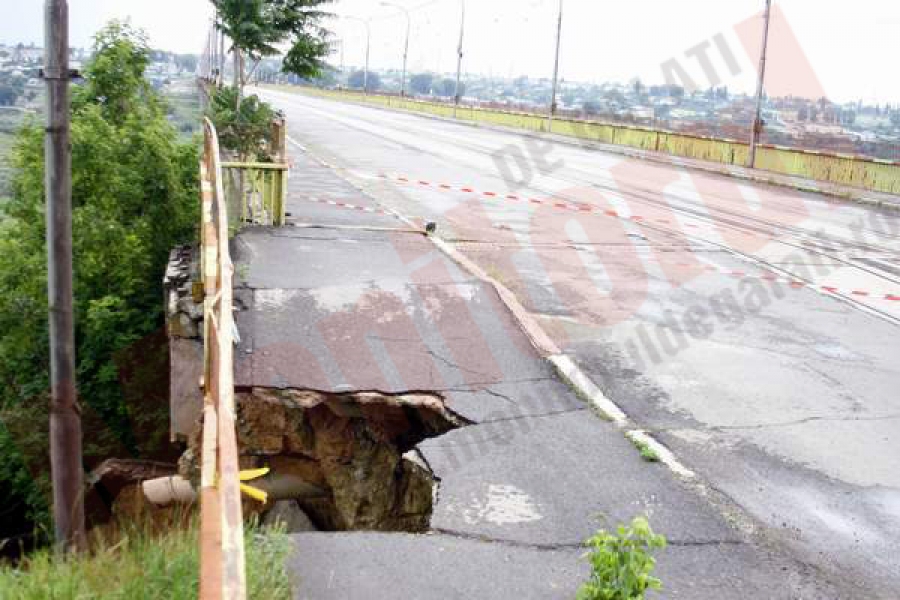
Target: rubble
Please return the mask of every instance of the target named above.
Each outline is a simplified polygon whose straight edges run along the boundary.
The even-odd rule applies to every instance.
[[[421,532],[428,529],[433,506],[434,474],[416,454],[415,445],[425,439],[437,436],[468,423],[447,409],[439,396],[423,393],[391,395],[372,392],[336,394],[305,390],[256,389],[236,394],[238,442],[242,468],[270,467],[273,477],[291,476],[304,482],[308,491],[296,500],[319,530],[361,530]],[[200,470],[194,457],[199,456],[199,423],[179,468],[183,476],[196,479]],[[263,513],[273,507],[265,506],[256,509]]]

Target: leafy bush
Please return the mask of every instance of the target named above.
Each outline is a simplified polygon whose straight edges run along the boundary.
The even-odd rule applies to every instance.
[[[615,535],[602,530],[586,541],[591,550],[586,555],[592,566],[591,578],[579,589],[577,600],[641,600],[648,589],[661,589],[661,581],[651,576],[656,562],[650,554],[651,550],[664,548],[666,544],[665,537],[653,533],[647,520],[642,517],[636,517],[629,526],[620,525]]]
[[[166,121],[163,103],[142,80],[147,50],[141,33],[115,21],[95,36],[94,60],[86,67],[84,85],[74,89],[71,120],[74,275],[77,374],[85,424],[85,461],[87,468],[110,455],[155,457],[165,448],[166,396],[158,378],[167,378],[164,348],[155,335],[163,325],[161,283],[170,248],[196,238],[199,154],[196,143],[179,143],[176,130]],[[18,533],[29,533],[33,524],[47,525],[48,471],[48,364],[43,129],[36,122],[26,126],[18,136],[12,158],[13,173],[10,199],[0,209],[0,411],[0,514],[13,507],[23,508],[32,524],[20,524]],[[122,383],[143,380],[148,386],[137,393]],[[135,428],[162,429],[162,436],[147,436]],[[144,368],[145,363],[158,369],[161,350],[163,370],[156,374]],[[129,394],[139,401],[127,402]]]
[[[272,136],[272,123],[276,115],[275,111],[267,104],[254,95],[242,99],[240,105],[237,109],[237,89],[232,87],[223,87],[213,91],[208,110],[208,115],[216,128],[222,148],[233,152],[242,160],[267,160],[266,150]]]

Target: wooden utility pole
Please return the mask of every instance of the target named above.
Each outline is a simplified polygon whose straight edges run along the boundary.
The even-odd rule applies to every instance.
[[[69,79],[68,0],[45,0],[45,56],[43,77],[46,83],[47,126],[45,136],[45,180],[47,223],[49,325],[51,398],[50,415],[50,445],[55,535],[58,548],[66,552],[81,550],[85,545],[81,417],[76,395],[72,267],[71,169]]]

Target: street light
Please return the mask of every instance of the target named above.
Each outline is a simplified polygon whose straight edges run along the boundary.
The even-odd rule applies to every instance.
[[[364,76],[364,94],[368,95],[368,86],[369,64],[371,33],[370,21],[371,20],[353,16],[345,16],[345,18],[361,22],[365,25],[367,34],[366,41],[365,67]]]
[[[767,55],[767,44],[768,40],[772,0],[766,0],[766,6],[764,16],[763,38],[760,59],[759,73],[757,89],[755,115],[752,127],[751,138],[748,161],[748,168],[754,168],[756,163],[757,148],[762,130],[762,108]]]
[[[392,7],[401,10],[405,15],[407,21],[407,25],[404,49],[403,60],[402,82],[401,87],[401,97],[406,95],[407,58],[408,56],[409,40],[411,25],[411,20],[409,10],[402,6],[389,2],[382,1],[379,5],[386,7]]]
[[[556,111],[557,105],[556,101],[557,97],[559,58],[563,12],[563,0],[559,0],[559,7],[557,25],[556,47],[555,54],[552,89],[550,108],[548,118],[548,133],[552,133],[552,124],[554,115]]]
[[[457,111],[460,100],[460,90],[461,66],[463,55],[464,23],[465,25],[465,0],[460,0],[461,8],[461,18],[459,38],[458,49],[458,59],[456,80],[455,89],[455,95],[453,115],[455,119],[457,116]]]

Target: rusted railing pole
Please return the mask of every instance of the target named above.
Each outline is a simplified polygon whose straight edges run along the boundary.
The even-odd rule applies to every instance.
[[[205,295],[204,344],[204,404],[201,467],[200,596],[203,600],[243,600],[246,596],[246,584],[235,411],[233,371],[234,322],[233,317],[233,267],[230,257],[228,211],[224,195],[218,142],[214,126],[207,118],[204,122],[205,137],[204,155],[201,167],[202,196],[201,259]]]

